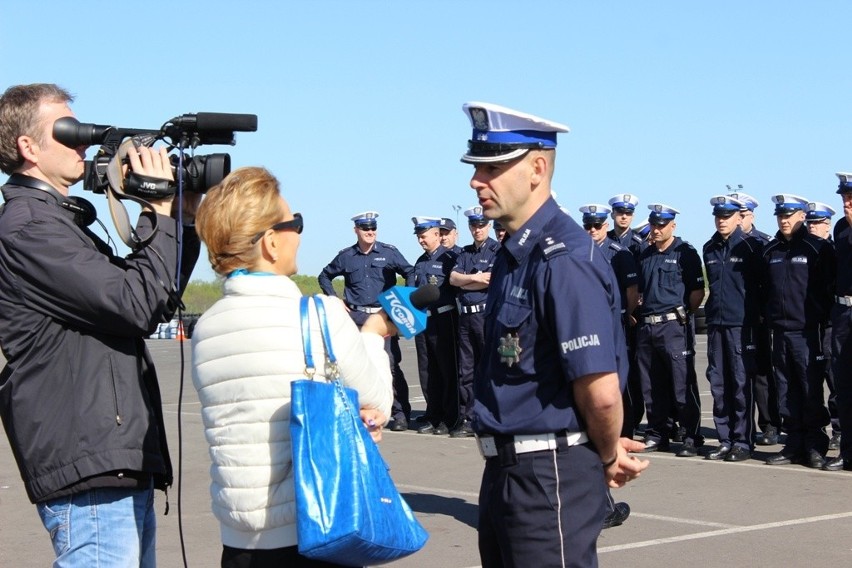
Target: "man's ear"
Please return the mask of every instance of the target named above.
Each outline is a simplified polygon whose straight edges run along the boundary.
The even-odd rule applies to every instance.
[[[544,180],[548,179],[549,164],[545,156],[539,152],[532,153],[530,164],[531,168],[531,183],[535,186],[541,184]]]
[[[17,143],[18,150],[25,161],[37,163],[39,146],[37,142],[31,137],[26,135],[18,136]]]

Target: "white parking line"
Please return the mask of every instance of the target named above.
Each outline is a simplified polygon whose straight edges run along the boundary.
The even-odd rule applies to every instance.
[[[750,526],[735,527],[714,531],[709,531],[678,536],[604,547],[598,549],[598,553],[606,553],[627,550],[672,543],[730,535],[772,529],[782,527],[808,524],[852,517],[852,512],[846,512],[837,514],[823,515],[762,524]]]

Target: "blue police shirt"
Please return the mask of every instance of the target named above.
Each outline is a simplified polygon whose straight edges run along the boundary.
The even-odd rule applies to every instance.
[[[380,293],[395,285],[397,274],[409,279],[414,270],[395,246],[376,241],[368,253],[362,253],[357,243],[340,251],[336,256],[322,271],[317,280],[324,294],[331,296],[337,295],[332,285],[332,280],[340,276],[344,277],[345,286],[344,290],[345,302],[351,306],[365,306],[374,307],[379,306],[377,299]]]
[[[842,217],[835,225],[833,232],[836,252],[837,266],[835,293],[841,296],[848,296],[852,295],[852,230],[846,218]]]
[[[640,278],[640,288],[643,295],[643,302],[639,309],[642,316],[661,314],[670,312],[679,306],[688,306],[688,299],[691,292],[704,288],[704,281],[701,260],[696,250],[687,242],[676,236],[671,245],[664,251],[659,251],[656,246],[649,246],[641,253],[639,262]]]
[[[491,272],[496,254],[501,245],[494,239],[488,237],[477,250],[474,244],[466,245],[459,256],[453,271],[462,274],[471,274]],[[488,291],[487,287],[480,290],[468,290],[458,289],[458,302],[465,307],[485,303]]]
[[[738,227],[724,240],[717,231],[703,247],[703,256],[707,274],[709,293],[705,306],[706,324],[716,326],[752,326],[758,324],[760,312],[760,270],[762,263],[763,244],[757,239],[749,236]]]
[[[750,237],[756,238],[764,245],[768,244],[772,240],[772,236],[768,234],[758,230],[754,225],[752,228],[746,235]]]
[[[627,304],[626,289],[632,286],[638,286],[638,269],[633,255],[630,251],[608,237],[601,242],[599,248],[603,255],[610,264],[615,274],[621,298],[621,308],[625,311]]]
[[[622,235],[618,236],[616,233],[615,228],[607,232],[607,237],[632,253],[636,260],[643,249],[648,245],[647,240],[644,239],[630,227]]]
[[[763,256],[765,297],[767,316],[772,327],[779,330],[812,330],[825,323],[828,318],[833,299],[835,267],[835,256],[833,247],[826,240],[810,235],[804,223],[788,241],[779,231],[776,237],[766,248]]]
[[[572,381],[591,374],[617,372],[623,389],[626,382],[627,369],[626,344],[622,329],[617,284],[613,273],[598,249],[582,228],[561,210],[553,199],[549,199],[515,234],[507,236],[497,254],[492,272],[487,301],[485,324],[485,347],[474,377],[473,427],[479,433],[506,434],[540,434],[565,430],[574,431],[583,430],[585,426],[575,407]],[[517,361],[510,366],[497,350],[512,333],[516,333],[520,350]]]
[[[407,280],[407,285],[417,287],[430,283],[437,285],[440,289],[439,299],[430,306],[432,307],[441,307],[445,305],[454,305],[457,288],[449,284],[449,275],[455,265],[457,257],[451,250],[440,245],[431,253],[425,252],[416,260],[413,271]]]

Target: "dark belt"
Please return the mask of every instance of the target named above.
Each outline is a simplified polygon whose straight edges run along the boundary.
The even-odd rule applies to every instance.
[[[486,306],[485,302],[481,304],[467,306],[463,305],[459,305],[459,309],[460,313],[465,314],[470,314],[475,313],[484,312]]]
[[[426,312],[427,316],[438,314],[442,314],[451,311],[455,309],[455,306],[450,304],[442,306],[435,308],[427,309]]]

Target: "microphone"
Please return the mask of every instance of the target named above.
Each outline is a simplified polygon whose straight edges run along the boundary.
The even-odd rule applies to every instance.
[[[172,120],[174,125],[201,132],[255,132],[257,129],[257,115],[250,114],[217,113],[205,112],[201,112],[196,114],[184,114]]]
[[[427,315],[424,308],[437,301],[440,296],[440,288],[433,284],[426,284],[418,288],[397,286],[390,288],[379,295],[378,300],[382,307],[404,338],[409,339],[426,329]]]

